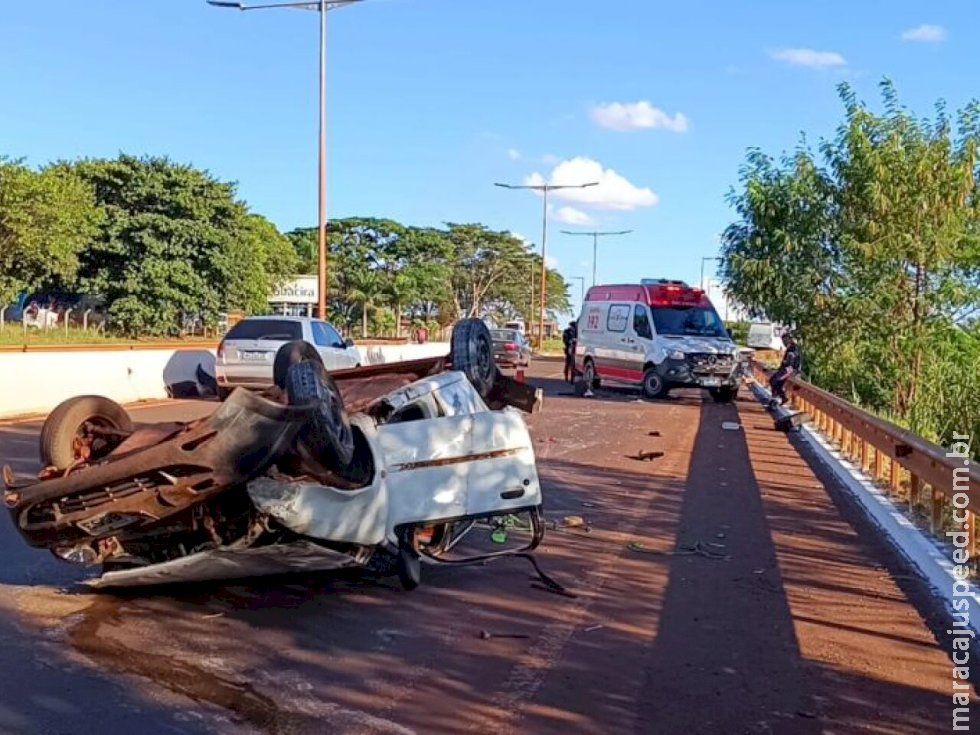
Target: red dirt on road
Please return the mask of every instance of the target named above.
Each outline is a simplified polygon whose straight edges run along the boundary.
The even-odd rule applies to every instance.
[[[82,614],[63,618],[35,604],[31,613],[102,670],[124,678],[131,690],[155,685],[231,711],[234,730],[279,733],[755,733],[925,733],[951,730],[953,664],[928,627],[938,625],[919,584],[909,580],[830,480],[812,466],[748,394],[732,405],[713,404],[696,391],[680,391],[665,401],[646,402],[627,392],[600,391],[594,399],[574,398],[557,379],[561,363],[537,362],[527,378],[547,389],[544,413],[529,418],[545,490],[547,517],[555,522],[537,556],[544,569],[574,593],[568,598],[535,587],[530,568],[517,559],[467,568],[425,568],[421,588],[404,593],[394,578],[362,573],[255,581],[173,590],[151,596],[83,598]],[[0,427],[0,462],[12,445]],[[587,527],[563,527],[567,516],[581,516]],[[47,567],[35,570],[32,584],[42,584]],[[739,422],[741,430],[723,430],[722,422]]]

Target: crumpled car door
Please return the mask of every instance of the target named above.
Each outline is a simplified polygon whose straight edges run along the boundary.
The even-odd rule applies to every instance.
[[[465,414],[381,426],[378,430],[378,438],[385,461],[390,508],[389,527],[407,523],[444,520],[462,517],[467,513],[467,497],[468,477],[472,460],[472,440],[474,415]]]

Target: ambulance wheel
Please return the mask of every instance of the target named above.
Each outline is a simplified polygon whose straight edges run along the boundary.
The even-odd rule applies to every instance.
[[[644,374],[642,386],[643,393],[646,398],[653,399],[665,397],[667,395],[668,389],[663,379],[658,373],[655,367],[650,367]]]
[[[482,398],[486,398],[492,389],[497,370],[493,355],[493,344],[490,332],[485,323],[479,319],[463,319],[454,326],[451,338],[451,357],[453,370],[463,372]]]
[[[586,360],[583,373],[582,381],[587,389],[599,389],[601,386],[601,379],[597,376],[595,366],[593,360]]]

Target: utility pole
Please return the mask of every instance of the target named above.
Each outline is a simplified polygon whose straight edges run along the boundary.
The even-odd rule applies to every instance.
[[[701,289],[707,293],[709,289],[705,287],[704,267],[705,261],[721,261],[724,259],[716,256],[712,257],[710,256],[706,256],[701,258],[701,276],[699,285]]]
[[[278,2],[254,4],[221,0],[207,0],[208,4],[216,7],[236,9],[242,11],[286,8],[317,11],[319,15],[319,129],[318,186],[318,310],[320,319],[326,319],[326,301],[328,284],[327,273],[328,252],[327,247],[327,142],[326,85],[327,53],[327,15],[328,11],[365,1],[363,0],[314,0],[306,2]]]
[[[597,246],[598,238],[612,236],[620,236],[632,233],[633,230],[601,232],[597,231],[591,232],[575,232],[562,230],[563,234],[574,236],[591,236],[593,239],[593,260],[592,285],[596,286],[597,254]]]
[[[546,305],[547,247],[548,193],[552,191],[566,189],[580,189],[598,185],[598,182],[591,182],[583,184],[569,185],[541,184],[537,185],[513,185],[502,183],[493,184],[498,187],[515,190],[530,190],[542,192],[543,196],[542,254],[539,322],[538,347],[540,348],[544,338],[544,318]]]

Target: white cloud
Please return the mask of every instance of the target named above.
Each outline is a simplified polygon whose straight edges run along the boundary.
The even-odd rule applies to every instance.
[[[550,196],[563,201],[581,204],[599,209],[627,211],[654,206],[660,201],[658,196],[652,189],[637,186],[611,168],[605,168],[597,161],[584,157],[577,157],[559,163],[552,171],[548,178],[537,172],[525,178],[525,185],[541,185],[547,183],[559,185],[573,185],[595,182],[599,185],[586,188],[573,188],[554,191]]]
[[[909,29],[902,33],[901,38],[905,41],[911,42],[938,43],[946,40],[947,33],[944,27],[938,25],[924,24],[915,28]]]
[[[776,60],[785,62],[792,65],[803,66],[812,68],[845,67],[847,63],[841,54],[831,51],[819,51],[811,49],[798,48],[796,49],[784,49],[772,52],[771,57]]]
[[[659,108],[655,107],[648,101],[640,101],[635,103],[610,103],[597,106],[592,110],[592,118],[595,123],[604,128],[621,132],[648,129],[661,129],[684,134],[688,129],[688,119],[681,113],[676,113],[673,117]]]
[[[520,151],[514,148],[510,148],[507,152],[509,159],[513,161],[518,161],[522,159],[522,155]]]
[[[556,210],[552,216],[556,220],[566,224],[580,226],[593,225],[594,221],[589,215],[582,211],[570,206],[563,206]]]
[[[558,259],[553,256],[548,255],[545,260],[546,265],[548,269],[556,270],[559,265]]]

